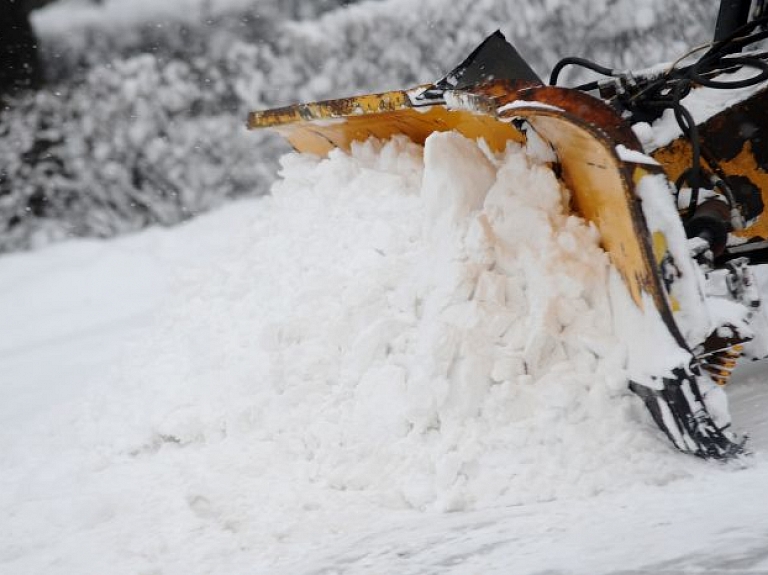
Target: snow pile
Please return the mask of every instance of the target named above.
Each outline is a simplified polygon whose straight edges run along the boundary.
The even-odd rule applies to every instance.
[[[351,156],[335,151],[327,161],[293,154],[284,159],[284,178],[254,216],[250,229],[235,231],[228,259],[190,271],[175,291],[175,301],[156,336],[132,352],[120,396],[110,384],[94,415],[102,437],[120,419],[127,427],[118,434],[118,448],[125,454],[159,450],[163,445],[211,444],[243,436],[241,458],[258,461],[279,476],[340,491],[364,491],[387,505],[421,508],[455,509],[587,494],[647,480],[664,481],[680,473],[680,458],[673,458],[675,468],[664,471],[666,446],[637,420],[646,421],[637,400],[626,394],[625,349],[612,336],[607,257],[598,247],[596,232],[562,209],[568,200],[551,171],[514,146],[498,157],[458,134],[433,134],[423,151],[404,139],[358,146]]]
[[[67,243],[50,250],[4,258],[0,279],[11,295],[0,316],[9,325],[32,325],[0,341],[0,363],[6,376],[0,443],[2,462],[0,569],[15,573],[295,573],[294,562],[310,564],[334,542],[375,530],[397,530],[398,520],[430,525],[436,512],[495,508],[501,514],[510,505],[630,491],[715,469],[674,452],[626,386],[626,351],[614,333],[614,318],[626,316],[629,297],[615,297],[620,283],[597,244],[596,232],[563,209],[569,199],[548,167],[515,146],[497,156],[455,133],[431,136],[423,149],[403,139],[360,145],[349,155],[336,151],[326,159],[291,154],[283,159],[283,177],[268,198],[241,202],[169,232],[156,230],[110,242]],[[120,354],[118,343],[130,327],[137,339]]]

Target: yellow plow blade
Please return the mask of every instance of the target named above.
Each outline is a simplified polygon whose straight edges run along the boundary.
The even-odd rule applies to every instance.
[[[516,80],[495,80],[458,89],[445,89],[436,85],[293,106],[251,113],[247,125],[252,129],[268,128],[279,132],[300,152],[323,155],[335,148],[349,150],[353,142],[404,135],[421,145],[432,132],[454,130],[471,139],[482,138],[493,151],[503,151],[510,141],[525,143],[531,130],[553,149],[556,159],[555,171],[572,192],[572,208],[599,229],[602,244],[640,311],[650,301],[681,352],[673,355],[677,364],[649,379],[644,373],[629,385],[642,398],[656,422],[678,449],[704,457],[728,458],[744,451],[742,445],[733,442],[710,418],[697,384],[698,371],[692,371],[693,354],[674,317],[681,309],[665,283],[662,269],[677,269],[677,262],[668,249],[669,242],[663,230],[649,230],[637,192],[640,182],[650,175],[667,181],[661,165],[644,155],[635,134],[616,112],[605,103],[582,92]],[[687,311],[706,313],[702,292],[686,300]],[[692,281],[690,277],[679,276],[667,282],[672,286]],[[654,190],[667,195],[664,185]]]

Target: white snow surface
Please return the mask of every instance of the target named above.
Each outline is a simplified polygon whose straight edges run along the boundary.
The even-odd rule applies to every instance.
[[[423,149],[404,139],[363,144],[324,159],[294,154],[284,157],[282,177],[269,197],[237,203],[173,230],[153,230],[111,241],[79,241],[0,259],[0,322],[0,382],[3,400],[0,406],[0,574],[381,573],[599,573],[638,568],[680,572],[738,568],[745,573],[766,572],[768,536],[766,434],[754,412],[766,403],[766,379],[758,370],[743,379],[740,418],[757,426],[751,460],[723,467],[676,454],[653,426],[638,400],[626,391],[627,350],[614,331],[615,319],[630,312],[594,230],[566,211],[568,195],[548,168],[514,145],[498,156],[455,133],[431,135]]]

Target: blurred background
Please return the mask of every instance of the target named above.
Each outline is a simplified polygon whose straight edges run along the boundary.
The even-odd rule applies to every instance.
[[[277,157],[289,150],[277,137],[245,130],[247,111],[305,101],[406,87],[435,80],[461,61],[484,37],[499,28],[544,79],[558,59],[576,54],[615,68],[640,68],[671,60],[711,37],[718,2],[685,0],[165,0],[0,0],[0,253],[30,249],[71,237],[108,237],[154,225],[173,225],[237,197],[266,194],[278,171]]]

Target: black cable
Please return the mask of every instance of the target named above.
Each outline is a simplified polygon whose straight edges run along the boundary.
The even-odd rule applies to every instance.
[[[656,118],[666,109],[671,109],[683,135],[691,144],[691,166],[674,182],[678,191],[686,182],[691,188],[691,196],[688,204],[687,217],[692,216],[698,204],[699,192],[704,183],[702,165],[702,152],[698,129],[692,115],[681,103],[695,85],[716,89],[734,89],[750,87],[768,80],[768,65],[766,53],[732,56],[752,44],[768,37],[768,30],[758,30],[768,25],[768,15],[764,15],[738,28],[725,38],[716,42],[693,64],[668,70],[656,76],[636,77],[598,64],[584,58],[571,57],[560,60],[554,67],[550,76],[550,85],[556,85],[561,72],[566,66],[575,65],[614,79],[612,83],[615,87],[610,97],[602,96],[621,110],[626,110],[636,118]],[[734,72],[743,68],[757,69],[758,74],[745,79],[733,80],[713,79],[724,74]],[[583,91],[602,90],[604,83],[600,81],[592,81],[575,88]],[[717,166],[707,159],[713,169],[717,170]]]
[[[719,89],[736,89],[748,87],[761,83],[768,79],[768,64],[764,60],[752,57],[732,57],[721,59],[718,63],[718,68],[711,70],[701,70],[702,66],[698,63],[693,65],[688,72],[689,78],[696,83],[708,88]],[[761,73],[747,79],[731,81],[712,80],[704,76],[707,74],[712,75],[714,71],[719,74],[724,72],[719,66],[725,66],[725,70],[732,67],[741,68],[757,68]]]
[[[600,87],[600,83],[598,81],[595,81],[580,85],[579,85],[574,88],[575,89],[579,91],[585,91],[585,92],[589,91],[596,90]]]
[[[698,203],[699,195],[699,191],[702,184],[701,153],[700,141],[698,133],[698,129],[692,116],[688,110],[683,106],[678,102],[673,108],[676,120],[684,135],[691,145],[692,154],[691,167],[687,170],[687,174],[685,179],[691,187],[691,194],[686,215],[692,216]]]
[[[768,37],[768,31],[762,31],[752,35],[752,33],[755,29],[768,24],[768,16],[762,16],[738,28],[725,38],[714,43],[710,49],[701,57],[701,60],[707,60],[724,56],[729,53],[739,52],[745,47],[767,37]]]
[[[556,64],[551,73],[549,83],[551,85],[556,85],[561,71],[568,65],[575,65],[586,68],[606,76],[614,76],[616,72],[609,68],[602,66],[587,59],[578,57],[567,57],[562,59]]]

